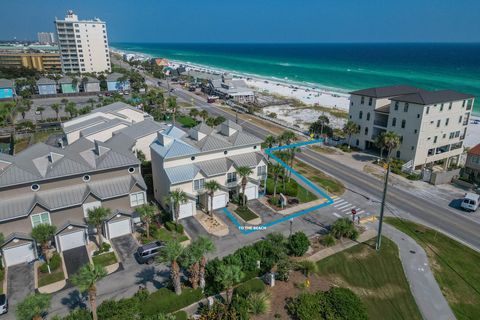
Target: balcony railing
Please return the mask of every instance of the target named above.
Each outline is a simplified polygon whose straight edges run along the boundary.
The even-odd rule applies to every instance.
[[[374,120],[374,125],[386,128],[388,126],[388,122],[386,121]]]

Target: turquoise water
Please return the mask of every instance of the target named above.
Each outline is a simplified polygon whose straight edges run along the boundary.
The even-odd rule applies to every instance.
[[[113,47],[122,50],[145,53],[154,56],[215,67],[247,74],[292,81],[334,89],[342,92],[376,86],[407,84],[427,89],[451,89],[480,96],[480,44],[177,44],[143,43],[112,43]],[[474,112],[480,115],[480,98],[475,103]]]

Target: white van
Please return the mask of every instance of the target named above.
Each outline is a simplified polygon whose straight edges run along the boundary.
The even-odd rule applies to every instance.
[[[470,193],[466,193],[464,199],[462,200],[461,207],[462,208],[467,211],[475,211],[478,209],[480,201],[480,195],[478,194]]]

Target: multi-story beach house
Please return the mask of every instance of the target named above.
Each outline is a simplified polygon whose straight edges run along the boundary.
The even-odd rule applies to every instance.
[[[57,93],[57,85],[56,81],[45,77],[42,77],[36,81],[36,85],[38,90],[38,94],[41,95],[53,95]]]
[[[0,79],[0,99],[10,99],[14,97],[15,95],[15,87],[14,82],[13,80],[5,79]]]
[[[251,103],[255,101],[255,96],[254,91],[249,88],[244,80],[240,79],[234,79],[228,74],[224,74],[219,78],[214,78],[208,81],[207,90],[208,93],[219,97],[226,100],[230,99],[236,102],[241,103]]]
[[[390,86],[365,89],[351,92],[349,114],[350,120],[357,124],[360,130],[358,134],[352,136],[351,145],[363,149],[376,148],[375,143],[376,137],[383,132],[392,131],[401,136],[401,143],[400,147],[393,156],[406,161],[410,168],[419,169],[427,165],[431,166],[436,163],[443,162],[444,167],[458,162],[459,155],[463,154],[463,144],[474,102],[474,96],[450,90],[429,91],[409,86]]]
[[[206,183],[211,180],[217,181],[221,188],[213,194],[213,210],[225,207],[232,197],[239,193],[240,178],[236,172],[237,168],[246,166],[252,169],[252,173],[248,179],[245,194],[249,200],[258,198],[260,186],[265,182],[267,170],[267,162],[261,150],[262,140],[243,131],[241,126],[231,121],[226,121],[214,129],[202,123],[186,132],[174,126],[159,134],[157,140],[151,144],[152,169],[155,199],[167,210],[172,209],[168,201],[169,193],[177,188],[187,193],[188,201],[179,205],[179,219],[195,215],[200,210],[210,208],[211,198],[205,187]]]
[[[88,243],[88,233],[93,232],[92,227],[87,225],[88,210],[101,206],[111,209],[111,214],[104,223],[102,230],[104,237],[108,239],[132,233],[132,215],[136,207],[146,203],[146,186],[141,174],[140,162],[128,148],[95,141],[81,139],[63,149],[40,143],[34,145],[14,156],[0,154],[0,219],[0,232],[5,235],[7,241],[1,246],[4,265],[8,266],[32,261],[37,255],[37,247],[30,235],[32,228],[44,223],[56,226],[56,233],[53,241],[57,250],[62,251],[83,247]]]
[[[41,44],[54,44],[56,41],[54,33],[50,32],[38,32],[37,35],[38,42]]]
[[[110,91],[118,91],[129,90],[130,88],[130,83],[128,79],[122,74],[113,72],[115,73],[108,74],[106,78],[107,86],[107,90]]]
[[[478,144],[472,148],[467,152],[467,156],[463,173],[473,182],[479,184],[480,184],[480,144]]]
[[[62,71],[65,73],[84,73],[111,72],[111,66],[108,41],[106,23],[98,19],[90,20],[79,20],[77,15],[69,10],[66,16],[63,20],[56,19],[55,22],[57,37],[59,46],[62,65]]]

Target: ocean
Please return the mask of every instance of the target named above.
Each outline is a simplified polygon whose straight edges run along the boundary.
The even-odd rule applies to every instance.
[[[378,86],[401,84],[407,84],[427,89],[451,89],[472,94],[478,97],[474,107],[475,114],[480,115],[480,43],[470,44],[192,44],[134,43],[112,43],[112,47],[120,50],[143,53],[148,55],[229,70],[248,75],[271,78],[321,87],[340,92]]]

